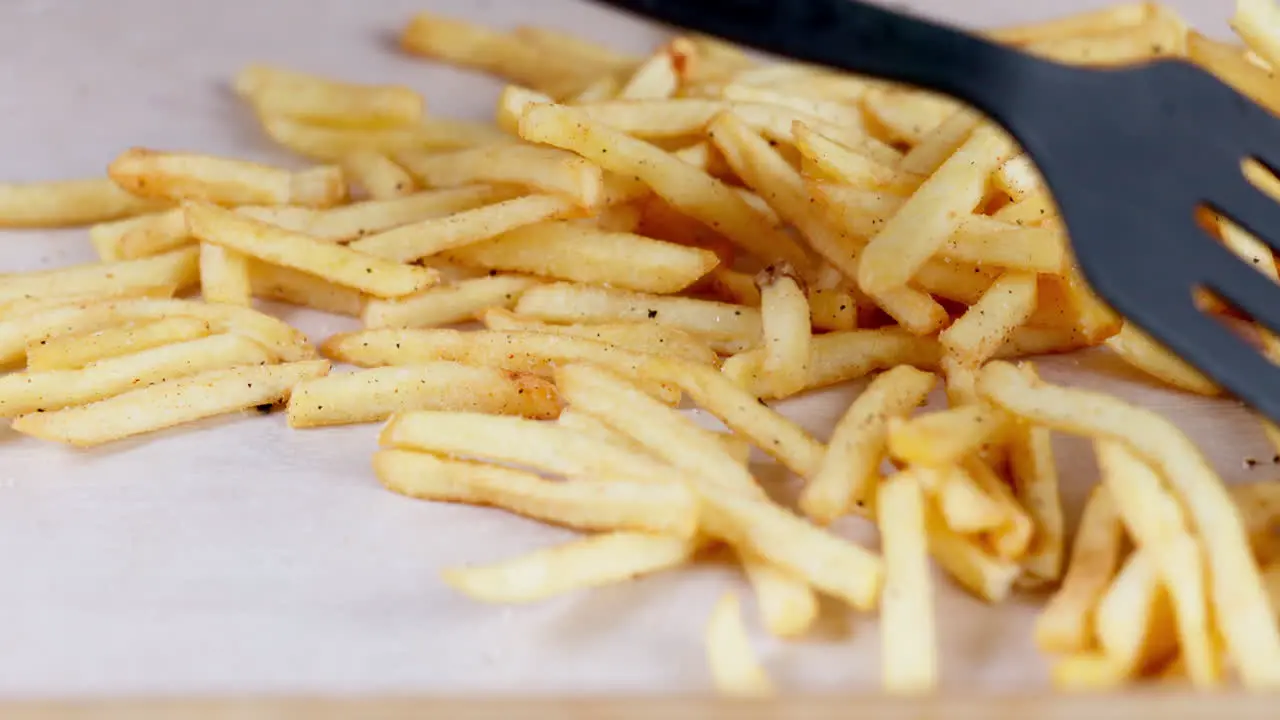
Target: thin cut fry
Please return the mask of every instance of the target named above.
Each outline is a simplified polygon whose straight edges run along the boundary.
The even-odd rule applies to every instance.
[[[765,355],[763,370],[765,381],[771,385],[776,396],[786,396],[800,392],[803,388],[807,376],[812,332],[809,306],[804,288],[788,267],[775,266],[765,270],[757,279],[761,294],[761,316]]]
[[[414,194],[417,189],[414,179],[406,170],[384,154],[371,151],[358,151],[341,158],[341,166],[352,182],[364,190],[368,197],[374,200],[389,200]]]
[[[241,70],[235,77],[234,88],[239,95],[252,103],[259,114],[267,116],[285,116],[309,123],[338,126],[375,127],[415,124],[422,119],[424,104],[420,96],[408,87],[364,85],[342,82],[283,68],[254,64]]]
[[[80,369],[91,363],[167,345],[189,341],[210,335],[213,331],[208,322],[197,318],[176,316],[128,323],[100,330],[55,336],[33,342],[26,347],[27,369],[32,372]]]
[[[516,275],[497,275],[458,281],[427,289],[418,293],[390,300],[377,299],[367,302],[361,318],[367,328],[407,328],[441,326],[470,320],[489,308],[513,308],[520,296],[530,288],[540,284],[537,279]]]
[[[930,572],[925,499],[920,483],[908,472],[890,478],[878,488],[876,505],[885,565],[885,584],[881,606],[881,657],[884,689],[892,693],[916,693],[933,690],[937,683],[938,666],[933,585]]]
[[[1065,528],[1058,476],[1050,432],[1047,428],[1024,423],[1013,431],[1009,444],[1009,466],[1015,495],[1020,506],[1025,508],[1033,523],[1035,530],[1031,546],[1021,561],[1026,572],[1034,581],[1049,583],[1058,581],[1062,574]]]
[[[79,295],[112,296],[132,295],[144,289],[167,286],[183,289],[196,283],[199,277],[197,248],[192,247],[138,260],[128,260],[112,263],[93,263],[32,272],[0,275],[0,303],[39,298],[50,298]]]
[[[888,449],[893,456],[907,463],[929,467],[943,467],[956,464],[966,457],[979,451],[985,446],[1003,440],[1011,428],[1010,419],[1002,410],[985,404],[962,406],[923,415],[908,421],[899,420],[890,423]]]
[[[940,334],[939,338],[946,351],[972,367],[977,367],[993,356],[1017,328],[1031,316],[1036,306],[1037,277],[1032,273],[1006,272],[995,282],[978,303],[969,308],[958,320]]]
[[[1118,334],[1106,340],[1106,345],[1128,364],[1176,388],[1203,395],[1212,396],[1220,395],[1221,391],[1211,380],[1170,352],[1131,323],[1125,323]]]
[[[1007,598],[1020,571],[1019,565],[1013,561],[1002,559],[990,553],[974,538],[963,536],[950,530],[936,508],[928,508],[926,515],[930,553],[942,568],[948,572],[958,583],[978,597],[992,603],[998,603]]]
[[[261,116],[260,120],[266,133],[278,144],[311,159],[324,162],[336,162],[355,152],[370,151],[384,153],[419,150],[454,150],[498,143],[512,143],[512,139],[495,128],[472,122],[428,117],[421,124],[388,128],[367,129],[337,128],[304,123],[284,116]]]
[[[1112,497],[1106,489],[1099,487],[1092,492],[1079,524],[1066,573],[1061,586],[1037,619],[1035,630],[1036,645],[1044,652],[1081,652],[1094,648],[1095,640],[1093,617],[1096,606],[1118,569],[1123,538],[1122,529]]]
[[[310,207],[328,207],[346,200],[347,190],[342,170],[335,166],[319,167],[297,173],[250,162],[186,153],[169,153],[134,147],[117,157],[107,168],[111,179],[129,192],[145,197],[172,200],[195,200],[226,205],[262,204],[267,205],[298,205]]]
[[[211,243],[201,242],[200,249],[201,296],[206,302],[221,303],[246,306],[250,305],[252,300],[252,289],[249,260],[247,256],[235,250]]]
[[[594,207],[601,201],[604,177],[600,167],[572,153],[553,148],[527,145],[510,145],[477,148],[449,153],[397,153],[395,159],[426,187],[440,188],[481,183],[497,183],[518,185],[537,191],[567,197],[583,207]]]
[[[250,260],[250,279],[252,292],[255,297],[311,308],[339,315],[359,317],[366,304],[366,296],[357,290],[340,286],[311,274],[289,268]]]
[[[121,188],[109,179],[94,179],[25,183],[0,183],[0,227],[15,228],[51,228],[84,225],[138,215],[163,209],[169,202],[137,196]]]
[[[747,577],[754,590],[762,621],[769,633],[782,638],[798,637],[808,631],[818,616],[818,599],[812,588],[804,581],[748,552],[741,552],[737,555]]]
[[[1160,579],[1158,559],[1148,550],[1140,549],[1131,554],[1107,591],[1098,602],[1095,617],[1096,629],[1099,645],[1107,656],[1120,664],[1131,677],[1157,666],[1170,659],[1177,649],[1177,637],[1174,627],[1173,609],[1167,592]]]
[[[717,689],[721,694],[734,697],[759,698],[772,696],[775,692],[772,682],[757,660],[742,622],[740,604],[736,595],[727,592],[717,602],[707,626],[706,643],[708,663]]]
[[[615,323],[560,325],[547,323],[501,309],[489,309],[479,314],[480,321],[490,330],[510,332],[534,332],[584,338],[636,352],[659,354],[664,354],[713,365],[718,362],[718,357],[708,344],[681,330],[661,325],[634,323]]]

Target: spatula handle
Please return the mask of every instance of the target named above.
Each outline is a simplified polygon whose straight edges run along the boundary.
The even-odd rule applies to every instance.
[[[788,58],[916,86],[950,95],[1000,119],[1020,86],[1029,92],[1063,68],[954,29],[856,0],[603,0],[606,4]]]

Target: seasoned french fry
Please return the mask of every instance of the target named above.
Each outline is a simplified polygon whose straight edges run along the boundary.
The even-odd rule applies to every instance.
[[[1280,39],[1276,39],[1275,32],[1280,26],[1280,10],[1272,3],[1262,0],[1238,0],[1235,5],[1235,13],[1231,21],[1232,28],[1244,39],[1248,46],[1274,67],[1280,64]]]
[[[210,335],[212,330],[208,322],[197,318],[175,316],[151,320],[125,323],[121,325],[89,332],[60,335],[32,342],[26,349],[27,369],[32,372],[80,369],[92,363],[176,343],[181,343]]]
[[[1128,364],[1176,388],[1203,395],[1214,396],[1222,393],[1216,384],[1130,323],[1125,323],[1118,334],[1106,340],[1106,345]]]
[[[706,343],[681,330],[660,325],[633,323],[559,325],[544,322],[501,309],[489,309],[479,314],[479,318],[489,330],[512,332],[535,332],[585,338],[635,352],[658,354],[664,354],[713,365],[718,361],[716,354]]]
[[[804,287],[787,266],[774,266],[765,270],[757,279],[761,294],[761,316],[765,355],[763,370],[765,381],[771,385],[776,396],[786,396],[800,392],[804,387],[807,376],[811,341],[810,311]]]
[[[372,200],[389,200],[414,194],[417,189],[414,179],[407,171],[384,154],[371,151],[358,151],[342,158],[340,164],[350,181],[362,188]]]
[[[1067,64],[1108,67],[1126,65],[1153,58],[1179,56],[1184,52],[1186,29],[1179,19],[1173,22],[1156,20],[1125,28],[1112,29],[1095,35],[1050,39],[1028,43],[1023,49],[1033,54]]]
[[[1132,676],[1157,666],[1170,659],[1177,649],[1177,637],[1174,627],[1174,615],[1169,596],[1160,579],[1159,562],[1149,550],[1139,549],[1130,556],[1098,603],[1094,617],[1099,646],[1108,657],[1119,664]]]
[[[451,187],[481,183],[499,183],[523,186],[531,190],[565,197],[584,207],[595,207],[602,199],[604,175],[600,167],[572,153],[553,148],[524,145],[512,145],[476,148],[448,153],[397,153],[394,158],[427,188]]]
[[[1037,618],[1035,633],[1036,644],[1044,652],[1081,652],[1092,648],[1096,641],[1094,614],[1096,606],[1118,569],[1123,540],[1122,529],[1113,498],[1105,488],[1098,487],[1091,493],[1078,527],[1068,566],[1060,588]]]
[[[929,133],[904,156],[898,166],[902,171],[922,176],[929,176],[935,173],[970,137],[981,121],[981,115],[965,108],[955,113]]]
[[[1000,530],[1007,520],[1007,512],[996,499],[987,494],[971,474],[959,467],[950,467],[941,471],[924,468],[912,468],[934,497],[939,511],[949,529],[963,535],[969,535]]]
[[[707,650],[708,663],[718,692],[727,696],[747,698],[759,698],[772,696],[775,692],[772,682],[756,658],[743,624],[740,606],[737,596],[732,593],[725,593],[717,602],[707,626],[705,643]]]
[[[991,287],[976,304],[938,336],[945,350],[970,366],[977,367],[993,356],[1008,339],[1014,330],[1030,317],[1036,306],[1037,277],[1031,273],[1005,272]]]
[[[360,317],[366,304],[366,296],[360,291],[338,285],[308,273],[251,259],[249,264],[251,289],[255,297],[311,308],[340,315]]]
[[[996,186],[1009,197],[1011,201],[1017,202],[1038,191],[1043,188],[1043,181],[1029,156],[1021,155],[1012,158],[999,167],[994,176],[994,181]]]
[[[124,251],[125,238],[135,231],[146,232],[158,227],[170,227],[184,240],[186,235],[185,218],[179,207],[165,211],[143,214],[128,218],[97,223],[89,227],[89,238],[99,259],[104,262],[114,262],[126,259],[133,259],[140,256],[125,256]]]
[[[630,68],[639,63],[639,59],[619,52],[602,44],[590,41],[576,35],[546,28],[527,26],[521,26],[514,29],[512,35],[521,40],[550,52],[572,57],[576,64],[589,64],[595,67],[595,73]]]
[[[319,167],[297,173],[250,162],[188,153],[163,152],[134,147],[119,156],[108,166],[108,173],[113,181],[130,192],[143,197],[171,200],[196,200],[226,205],[298,205],[310,207],[326,207],[338,204],[347,198],[347,190],[342,170],[334,166]]]
[[[189,203],[184,205],[189,231],[203,242],[215,244],[273,264],[281,265],[306,272],[340,285],[385,298],[407,295],[430,286],[438,281],[439,274],[432,269],[398,264],[344,247],[316,240],[308,236],[244,217],[212,205]]]
[[[798,112],[818,118],[828,123],[849,128],[864,128],[863,114],[855,107],[840,102],[824,101],[793,95],[783,91],[734,83],[722,87],[721,96],[725,99],[736,102],[758,103],[768,105],[777,105],[790,108]]]
[[[918,187],[925,177],[903,171],[898,171],[893,168],[815,132],[806,124],[798,121],[793,130],[798,148],[805,162],[806,173],[812,172],[820,179],[834,180],[846,185],[868,190],[882,190],[896,194],[908,195]]]
[[[478,123],[438,118],[428,118],[418,125],[389,128],[367,129],[337,128],[309,124],[281,116],[261,116],[260,120],[264,129],[271,139],[280,145],[313,160],[324,162],[336,162],[353,153],[367,151],[387,154],[402,151],[429,150],[453,150],[502,143],[511,144],[513,139],[494,128]]]
[[[174,380],[169,380],[86,405],[57,411],[22,415],[14,420],[12,426],[15,431],[41,439],[82,447],[95,446],[215,416],[282,401],[288,397],[293,386],[308,378],[321,376],[328,372],[329,363],[321,359],[274,365],[246,365],[205,372]]]
[[[1134,2],[1115,5],[1101,9],[1085,11],[1030,24],[998,28],[987,32],[989,38],[1001,42],[1016,45],[1023,45],[1042,41],[1095,35],[1105,31],[1138,26],[1152,18],[1152,2]]]
[[[200,262],[201,296],[207,302],[222,303],[246,306],[251,305],[252,297],[249,258],[238,251],[208,242],[201,242],[200,247]]]
[[[857,328],[857,302],[851,293],[838,289],[811,289],[808,293],[808,300],[811,316],[811,322],[814,329],[828,331],[847,331]]]
[[[552,419],[560,412],[556,388],[544,378],[492,368],[476,367],[442,360],[414,366],[395,366],[362,370],[353,373],[333,374],[301,383],[295,388],[288,407],[289,426],[299,428],[381,421],[397,413],[425,410],[472,412],[518,416],[536,419]]]
[[[1205,572],[1206,562],[1198,542],[1189,534],[1184,533],[1171,540],[1159,553],[1161,575],[1172,600],[1177,628],[1177,640],[1182,652],[1181,658],[1187,675],[1195,687],[1212,688],[1221,684],[1223,673],[1218,644],[1211,617],[1206,589]]]
[[[1012,590],[1021,568],[1016,562],[1002,559],[989,553],[977,540],[951,531],[936,508],[926,508],[926,520],[929,538],[929,551],[941,567],[966,589],[987,602],[996,603],[1005,599]]]
[[[52,228],[92,224],[162,210],[169,202],[140,196],[127,191],[108,179],[95,179],[21,183],[0,183],[0,227],[15,228]]]
[[[727,186],[698,169],[644,142],[628,136],[591,119],[576,109],[555,105],[537,105],[528,109],[520,122],[520,135],[528,141],[543,143],[573,151],[615,173],[639,178],[674,207],[714,228],[749,252],[765,260],[789,262],[803,273],[810,267],[809,257],[793,239],[781,232],[762,226],[760,215]]]
[[[1011,418],[1000,409],[984,404],[972,404],[923,415],[910,420],[894,419],[889,421],[888,449],[893,456],[907,463],[929,467],[943,467],[956,464],[964,458],[981,450],[984,445],[993,444],[1003,441],[1012,428]]]
[[[237,73],[233,83],[236,93],[253,104],[258,113],[269,116],[283,116],[314,124],[371,128],[413,124],[421,121],[425,103],[416,92],[404,86],[366,85],[343,82],[282,68],[253,63]]]
[[[646,532],[683,538],[691,537],[698,528],[697,498],[682,484],[675,482],[640,483],[602,478],[591,482],[556,482],[519,470],[465,461],[440,458],[427,454],[400,450],[381,450],[374,454],[373,467],[380,481],[390,490],[411,497],[430,500],[494,506],[546,522],[584,530]]]
[[[539,284],[537,279],[515,275],[494,275],[446,284],[392,300],[372,300],[366,303],[362,316],[365,326],[371,328],[410,328],[446,325],[470,320],[489,308],[513,308],[523,292]]]
[[[862,106],[873,120],[884,132],[888,140],[913,145],[919,144],[961,108],[954,100],[916,90],[879,89],[868,92],[862,99]]]
[[[555,283],[532,288],[521,297],[515,308],[517,313],[542,320],[561,323],[646,322],[678,328],[709,342],[714,349],[730,351],[753,348],[761,343],[762,321],[759,309],[690,298],[663,296],[565,283]]]
[[[834,429],[823,463],[800,495],[799,506],[809,517],[822,524],[831,522],[860,502],[865,502],[877,478],[876,474],[886,454],[889,418],[905,416],[923,402],[935,383],[934,375],[901,364],[876,378],[849,408]]]
[[[685,289],[712,270],[720,262],[714,252],[623,232],[610,232],[560,221],[525,226],[488,241],[463,247],[445,254],[448,259],[464,265],[533,274],[577,282],[659,294],[675,293]]]
[[[1280,89],[1268,71],[1251,62],[1238,48],[1207,38],[1192,31],[1187,37],[1188,49],[1188,59],[1212,73],[1258,103],[1276,112],[1280,110]]]
[[[672,97],[679,87],[683,72],[682,67],[689,58],[697,54],[696,48],[686,39],[678,38],[669,45],[661,49],[636,67],[630,76],[617,92],[616,97],[620,100],[636,100],[663,99]]]
[[[1058,471],[1055,463],[1050,431],[1046,428],[1024,423],[1012,432],[1009,444],[1009,466],[1015,494],[1020,505],[1025,508],[1035,528],[1031,546],[1021,561],[1027,574],[1033,582],[1053,583],[1061,577],[1065,542],[1065,523],[1059,488]]]
[[[172,251],[194,243],[187,230],[185,214],[181,206],[164,212],[131,219],[117,224],[104,235],[100,230],[95,243],[102,259],[107,260],[103,252],[108,242],[112,243],[112,247],[106,254],[114,255],[115,260],[139,259]],[[123,231],[112,241],[109,236],[117,230]],[[91,242],[95,240],[91,230]]]
[[[592,536],[489,565],[447,569],[440,574],[446,584],[469,597],[483,602],[508,604],[533,602],[577,590],[614,584],[682,565],[689,560],[697,547],[697,541],[662,535],[618,531]]]
[[[894,693],[917,693],[931,690],[937,685],[938,665],[932,582],[928,559],[929,555],[925,500],[921,485],[908,472],[889,479],[878,488],[876,505],[885,565],[885,584],[881,606],[882,635],[881,648],[883,683],[885,690]]]
[[[0,276],[0,303],[24,300],[91,295],[104,297],[133,295],[147,289],[166,286],[182,289],[195,284],[199,276],[197,248],[191,247],[147,258],[109,263],[92,263],[49,270],[4,275]]]
[[[782,638],[796,637],[806,633],[818,617],[818,600],[812,588],[802,580],[748,552],[739,551],[738,558],[748,579],[754,590],[762,621],[769,633]]]

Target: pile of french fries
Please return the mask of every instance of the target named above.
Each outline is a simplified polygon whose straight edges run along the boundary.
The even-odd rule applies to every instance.
[[[259,64],[242,70],[233,87],[272,139],[315,163],[299,171],[186,152],[131,148],[112,161],[105,179],[0,185],[0,224],[13,227],[86,226],[100,263],[0,277],[0,356],[14,371],[0,377],[0,411],[21,434],[88,447],[209,417],[285,404],[293,428],[387,421],[372,465],[387,488],[414,498],[492,506],[589,533],[581,539],[495,564],[444,570],[448,585],[485,603],[527,602],[688,565],[716,546],[728,547],[754,590],[760,624],[778,638],[803,637],[816,623],[820,594],[881,616],[883,686],[890,692],[928,692],[939,684],[932,562],[975,597],[998,604],[1022,590],[1052,591],[1034,630],[1058,688],[1098,690],[1156,678],[1210,688],[1234,681],[1250,688],[1280,688],[1280,565],[1272,532],[1280,520],[1280,483],[1226,487],[1191,441],[1160,415],[1101,394],[1042,382],[1028,357],[1103,346],[1173,388],[1216,395],[1217,387],[1112,312],[1092,294],[1073,261],[1066,231],[1032,163],[998,127],[957,102],[916,90],[797,64],[762,64],[741,50],[704,37],[676,37],[647,57],[633,57],[543,28],[497,31],[423,12],[402,31],[405,51],[506,78],[493,123],[437,119],[408,87],[355,85]],[[1202,38],[1166,7],[1144,2],[991,33],[993,38],[1060,61],[1104,66],[1186,56],[1280,113],[1280,8],[1270,0],[1239,0],[1234,22],[1243,46]],[[775,686],[752,653],[738,597],[724,595],[707,623],[707,656],[717,686],[730,695],[766,696]],[[1074,533],[1065,522],[1054,453],[1053,432],[1092,438],[1103,474]],[[767,402],[862,378],[868,383],[826,438],[816,438]],[[264,311],[266,299],[359,318],[365,328],[312,345],[302,333]],[[1210,215],[1205,229],[1275,279],[1275,257],[1244,230]],[[775,501],[750,470],[763,454],[805,481],[794,507]],[[878,527],[880,547],[866,547],[826,528],[852,514]],[[725,433],[696,425],[679,407],[687,402],[720,419]],[[947,409],[917,412],[935,387],[946,390]],[[1280,182],[1254,166],[1249,177],[1280,198]],[[1280,340],[1261,336],[1268,353],[1280,361]],[[1206,312],[1229,312],[1205,296]]]

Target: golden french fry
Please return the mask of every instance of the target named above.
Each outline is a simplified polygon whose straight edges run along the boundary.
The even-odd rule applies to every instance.
[[[358,151],[343,157],[339,163],[350,181],[364,190],[368,197],[374,200],[389,200],[415,194],[417,188],[414,179],[406,170],[384,154],[372,151]]]
[[[427,150],[454,150],[500,143],[511,144],[514,140],[495,128],[479,123],[439,118],[427,118],[421,124],[374,129],[340,128],[309,124],[287,117],[264,115],[259,117],[263,128],[271,139],[280,145],[313,160],[324,162],[336,162],[355,152],[372,151],[386,154],[402,151]]]
[[[684,65],[691,59],[696,61],[697,49],[686,39],[678,38],[638,65],[617,92],[616,97],[620,100],[639,100],[671,98],[679,88],[681,77],[685,74]]]
[[[157,211],[170,204],[166,201],[137,196],[104,178],[95,179],[21,183],[0,183],[0,227],[17,228],[52,228],[92,224]]]
[[[250,273],[249,258],[241,252],[208,242],[201,242],[200,247],[200,261],[201,295],[206,302],[221,303],[248,306],[252,301],[252,291]]]
[[[718,357],[708,344],[681,330],[661,325],[632,323],[556,325],[544,322],[501,309],[493,308],[480,313],[479,319],[489,330],[509,332],[535,332],[584,338],[636,352],[669,355],[712,365],[718,363]]]
[[[1275,112],[1280,111],[1280,88],[1274,82],[1270,72],[1254,63],[1237,47],[1209,39],[1195,32],[1190,32],[1187,37],[1188,49],[1188,59],[1216,76],[1253,100]]]
[[[889,141],[918,145],[958,111],[962,108],[956,101],[941,96],[915,90],[889,89],[877,89],[868,92],[862,99],[862,106]]]
[[[788,396],[803,390],[807,376],[812,332],[809,307],[805,289],[788,266],[774,266],[763,271],[757,279],[761,294],[761,317],[765,356],[762,369],[765,381],[771,385],[776,396]]]
[[[1211,688],[1221,684],[1223,672],[1218,645],[1209,608],[1204,576],[1206,563],[1198,542],[1190,534],[1184,533],[1174,538],[1159,551],[1158,560],[1162,577],[1172,601],[1182,662],[1187,676],[1196,687]]]
[[[931,176],[968,140],[983,119],[979,114],[968,109],[963,109],[955,113],[935,128],[908,152],[897,166],[902,171],[921,176]]]
[[[1096,10],[1085,11],[1030,24],[1004,27],[988,31],[988,37],[999,42],[1016,45],[1021,45],[1048,40],[1095,35],[1106,31],[1137,26],[1147,22],[1153,15],[1153,4],[1148,1],[1114,5]]]
[[[1098,602],[1095,617],[1096,632],[1099,646],[1105,654],[1133,676],[1158,666],[1170,659],[1177,650],[1177,634],[1174,627],[1174,612],[1169,596],[1160,579],[1159,562],[1151,551],[1140,549],[1130,555],[1107,591]]]
[[[685,289],[716,267],[720,260],[713,251],[663,241],[625,232],[610,232],[560,221],[525,226],[488,241],[459,248],[446,254],[446,258],[463,265],[526,273],[578,282],[660,294],[674,293]]]
[[[1036,306],[1037,277],[1033,273],[1011,272],[1002,274],[980,300],[938,336],[946,351],[972,367],[977,367],[994,355],[1006,342],[1014,330],[1031,316]]]
[[[555,283],[532,288],[521,297],[515,308],[516,313],[546,321],[563,323],[646,322],[678,328],[710,343],[714,349],[729,351],[747,349],[760,345],[762,330],[762,321],[759,309],[691,298],[663,296],[590,286]]]
[[[994,184],[1014,202],[1021,200],[1043,188],[1043,181],[1030,157],[1025,154],[1011,158],[998,168],[994,175]]]
[[[1027,52],[1062,63],[1079,65],[1108,67],[1127,65],[1150,59],[1183,55],[1186,43],[1185,38],[1187,29],[1179,18],[1158,18],[1130,27],[1110,29],[1095,35],[1049,39],[1028,43],[1022,48]]]
[[[1012,428],[1011,418],[1001,410],[986,404],[971,404],[923,415],[910,420],[894,419],[889,421],[888,449],[893,456],[906,463],[928,467],[943,467],[956,464],[966,457],[980,451],[985,446],[1003,441]]]
[[[1013,367],[1003,362],[994,362],[985,367],[979,379],[979,393],[1007,411],[1063,431],[1120,441],[1160,471],[1182,502],[1205,545],[1211,592],[1227,650],[1248,687],[1272,686],[1280,681],[1280,631],[1269,607],[1239,514],[1216,473],[1186,436],[1161,416],[1097,393],[1033,383]]]
[[[697,541],[664,535],[619,531],[592,536],[489,565],[445,569],[441,575],[446,584],[469,597],[483,602],[508,604],[533,602],[577,590],[613,584],[685,564],[697,549]]]
[[[295,172],[250,162],[188,153],[164,152],[134,147],[119,156],[107,167],[111,179],[123,188],[139,196],[171,200],[196,200],[227,205],[298,205],[310,207],[327,207],[341,203],[348,195],[342,170],[334,166],[326,166]]]
[[[27,369],[32,372],[80,369],[92,363],[159,347],[193,340],[210,335],[213,331],[208,322],[197,318],[176,316],[136,322],[130,322],[100,330],[60,335],[33,341],[26,349]]]
[[[252,294],[256,297],[315,309],[344,316],[360,317],[366,304],[366,296],[360,291],[334,284],[314,275],[282,266],[273,265],[250,259],[249,267]]]
[[[910,172],[897,170],[853,149],[849,148],[814,131],[805,123],[797,121],[793,131],[797,147],[803,158],[807,174],[811,174],[820,179],[834,180],[843,184],[867,190],[882,190],[896,194],[910,195],[925,178]]]
[[[1248,46],[1256,52],[1273,67],[1280,64],[1280,39],[1275,35],[1280,28],[1280,11],[1274,4],[1265,0],[1237,0],[1231,23],[1232,28],[1244,39]]]
[[[1038,617],[1035,628],[1035,642],[1042,651],[1055,653],[1080,652],[1091,649],[1096,641],[1094,618],[1096,606],[1118,569],[1123,540],[1122,529],[1113,498],[1105,488],[1098,487],[1091,493],[1078,527],[1062,585]]]
[[[797,637],[806,633],[818,617],[818,600],[813,590],[806,582],[750,553],[739,550],[738,558],[755,593],[762,621],[769,633],[782,638]]]
[[[81,369],[11,373],[0,377],[0,417],[10,418],[31,413],[43,413],[77,405],[84,405],[169,380],[239,365],[264,364],[274,359],[269,352],[253,341],[236,335],[222,334],[157,347],[94,362]]]
[[[576,64],[595,66],[593,72],[603,72],[631,68],[639,63],[639,59],[569,33],[546,28],[527,26],[519,26],[512,31],[513,36],[523,41],[548,51],[572,58]]]
[[[172,251],[194,243],[187,230],[185,214],[181,206],[163,212],[139,217],[112,224],[104,230],[99,230],[96,236],[91,229],[91,239],[104,261],[138,259]]]
[[[1162,480],[1156,471],[1121,442],[1099,439],[1094,442],[1103,482],[1114,501],[1121,520],[1137,546],[1158,550],[1168,544],[1173,538],[1187,531],[1187,525],[1183,510],[1174,497],[1165,491]]]
[[[940,471],[927,468],[912,468],[931,493],[937,505],[938,510],[949,529],[963,535],[971,535],[999,530],[1007,521],[1007,512],[996,499],[987,494],[971,474],[959,467],[951,467]]]
[[[572,153],[559,149],[526,145],[508,145],[469,149],[448,153],[403,152],[395,154],[395,159],[426,187],[438,188],[484,183],[514,184],[531,190],[565,197],[584,207],[594,207],[600,202],[604,189],[604,175],[600,167]]]
[[[446,325],[470,320],[489,308],[513,308],[521,294],[540,283],[536,278],[513,275],[495,275],[457,281],[391,300],[378,299],[367,302],[361,317],[367,328],[410,328]]]
[[[1128,364],[1176,388],[1203,395],[1213,396],[1221,394],[1220,388],[1211,380],[1179,358],[1131,323],[1125,323],[1118,334],[1106,340],[1104,344]]]
[[[561,482],[549,480],[529,472],[401,450],[381,450],[374,454],[373,464],[375,473],[384,486],[397,493],[420,499],[494,506],[531,518],[582,530],[647,532],[684,538],[692,537],[698,528],[697,499],[687,487],[677,482],[640,483],[621,480],[600,479],[592,482]]]
[[[877,478],[878,470],[886,455],[889,418],[905,416],[922,403],[935,384],[934,376],[905,365],[900,365],[877,377],[850,407],[835,427],[823,462],[800,496],[799,507],[811,518],[820,523],[829,523],[850,510],[855,504],[865,502]]]
[[[788,261],[803,273],[810,267],[808,256],[796,242],[782,232],[762,226],[760,215],[727,186],[704,172],[655,147],[592,120],[574,108],[555,105],[536,105],[527,110],[520,123],[520,135],[528,141],[543,143],[573,151],[615,173],[637,177],[680,211],[709,225],[748,251],[766,260]]]
[[[290,117],[301,121],[323,125],[366,127],[378,127],[413,124],[421,121],[425,103],[416,92],[404,86],[366,85],[343,82],[283,68],[254,64],[240,70],[233,83],[236,93],[253,104],[259,114]]]
[[[768,88],[735,83],[730,83],[721,89],[721,97],[732,102],[758,103],[768,105],[777,105],[790,108],[798,112],[815,117],[832,124],[849,128],[864,128],[863,116],[858,108],[839,102],[818,100]]]
[[[919,482],[906,471],[886,480],[877,490],[876,510],[885,568],[885,584],[881,606],[881,657],[884,689],[892,693],[916,693],[933,690],[937,683],[938,665],[933,586],[929,564],[929,544],[924,493]]]
[[[102,296],[130,296],[162,285],[182,289],[195,284],[199,276],[197,248],[191,247],[147,258],[109,263],[92,263],[39,271],[0,275],[0,304],[14,301],[87,295]]]
[[[929,551],[940,566],[962,586],[980,598],[991,603],[1001,602],[1008,596],[1020,571],[1020,567],[1016,562],[1000,558],[990,553],[975,539],[958,534],[948,528],[944,519],[934,507],[926,508],[926,518],[929,540]]]
[[[306,379],[328,373],[329,363],[323,359],[274,365],[246,365],[205,372],[179,379],[169,380],[86,405],[50,412],[22,415],[14,420],[12,426],[15,431],[41,439],[82,447],[90,447],[253,407],[277,403],[287,398],[293,386]]]
[[[518,416],[537,419],[551,419],[558,415],[560,407],[556,387],[544,378],[492,368],[470,366],[446,361],[436,361],[414,366],[397,366],[360,370],[354,373],[334,374],[301,383],[295,388],[288,405],[288,420],[291,427],[298,428],[381,421],[397,413],[425,410],[472,412]]]
[[[706,637],[707,659],[718,692],[726,696],[746,698],[761,698],[775,695],[773,683],[757,660],[742,622],[741,608],[737,596],[732,593],[725,593],[717,602],[707,626]]]
[[[1037,227],[1023,227],[975,214],[965,219],[956,233],[948,238],[939,254],[944,260],[1017,270],[1054,274],[1063,273],[1067,260],[1065,234],[1054,230]],[[938,263],[929,263],[925,267],[936,267]]]
[[[857,302],[851,293],[838,289],[811,289],[808,293],[808,300],[813,328],[825,331],[847,331],[857,328]]]
[[[1009,444],[1009,468],[1017,501],[1027,512],[1034,525],[1035,530],[1031,546],[1021,562],[1033,582],[1055,583],[1061,576],[1063,564],[1065,525],[1050,431],[1046,428],[1025,423],[1013,430]]]
[[[339,285],[352,288],[380,297],[396,297],[407,295],[437,283],[439,275],[434,269],[402,265],[337,245],[316,240],[308,236],[244,217],[212,205],[189,203],[184,205],[189,231],[203,242],[212,243],[267,262],[307,272]]]

